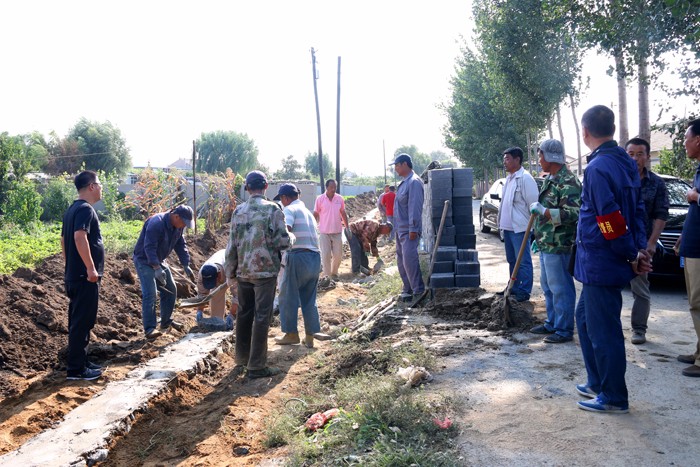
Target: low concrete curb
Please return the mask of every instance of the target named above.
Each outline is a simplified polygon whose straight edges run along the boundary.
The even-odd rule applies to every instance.
[[[0,467],[29,466],[82,466],[93,465],[107,458],[109,442],[115,437],[129,432],[135,413],[145,409],[151,399],[164,391],[175,377],[184,372],[189,374],[202,373],[217,365],[216,355],[232,350],[233,335],[230,331],[208,334],[189,334],[179,341],[164,348],[162,355],[131,371],[124,380],[109,383],[101,392],[66,415],[63,421],[56,427],[41,433],[28,441],[18,449],[0,457]]]

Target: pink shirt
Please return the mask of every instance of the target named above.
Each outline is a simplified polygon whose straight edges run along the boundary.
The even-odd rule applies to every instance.
[[[340,209],[344,209],[344,199],[336,193],[331,201],[325,193],[319,196],[318,196],[315,202],[314,211],[319,213],[319,231],[323,234],[337,234],[342,232],[342,218],[340,213]]]

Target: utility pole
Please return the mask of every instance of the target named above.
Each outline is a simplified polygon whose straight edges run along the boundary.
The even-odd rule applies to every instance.
[[[311,50],[313,79],[315,102],[317,121],[318,148],[319,168],[319,172],[321,188],[321,192],[323,192],[325,183],[324,184],[323,163],[323,156],[321,136],[321,129],[319,105],[317,87],[317,79],[315,51],[312,46]]]
[[[192,161],[193,183],[193,210],[194,216],[193,214],[194,220],[194,234],[197,234],[197,214],[196,191],[196,142],[197,141],[193,140],[192,151]]]
[[[385,141],[383,139],[382,143],[383,147],[383,161],[384,181],[385,186],[387,183],[387,173],[386,175],[387,170],[386,157],[385,145]]]
[[[337,189],[338,193],[341,193],[341,189],[340,170],[340,93],[341,87],[340,83],[341,77],[341,58],[342,57],[338,56],[337,88],[337,105],[336,128],[336,177]]]

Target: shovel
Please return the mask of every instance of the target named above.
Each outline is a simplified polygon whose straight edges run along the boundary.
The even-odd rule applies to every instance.
[[[511,326],[510,311],[510,294],[513,284],[517,279],[517,275],[525,249],[526,249],[532,226],[538,214],[531,214],[525,233],[512,274],[508,281],[504,295],[504,321],[507,326]]]
[[[450,200],[446,200],[444,204],[443,210],[435,242],[432,253],[431,258],[428,276],[428,285],[423,293],[416,299],[413,302],[408,308],[412,308],[422,301],[429,292],[430,280],[433,270],[435,262],[437,252],[440,242],[447,212],[451,202]]]
[[[194,307],[208,303],[213,297],[217,292],[227,285],[225,281],[224,283],[211,290],[208,295],[200,296],[195,297],[182,300],[177,304],[177,308],[189,308]]]

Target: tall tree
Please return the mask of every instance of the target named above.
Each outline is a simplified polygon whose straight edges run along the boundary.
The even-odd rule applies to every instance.
[[[130,151],[119,129],[110,122],[95,122],[82,117],[69,132],[68,138],[77,142],[86,169],[95,170],[101,170],[107,173],[115,173],[123,176],[131,167]]]
[[[304,167],[307,172],[312,175],[316,176],[320,176],[319,167],[319,159],[317,153],[313,153],[309,152],[305,157],[304,163]],[[323,154],[323,174],[326,179],[333,178],[335,177],[335,169],[331,160],[328,154]]]
[[[235,173],[244,174],[258,167],[258,150],[253,140],[246,135],[232,131],[216,131],[207,133],[202,133],[200,138],[196,143],[199,154],[197,165],[198,170],[210,173],[218,172],[224,173],[228,167]]]
[[[47,160],[43,167],[44,171],[49,174],[58,175],[65,173],[70,174],[77,174],[83,163],[83,158],[77,141],[69,138],[62,138],[53,131],[49,135],[49,140],[47,144],[48,154]]]
[[[292,155],[290,155],[281,161],[282,168],[274,173],[273,177],[278,180],[297,180],[305,177],[305,173],[301,169],[302,167],[298,160]]]

